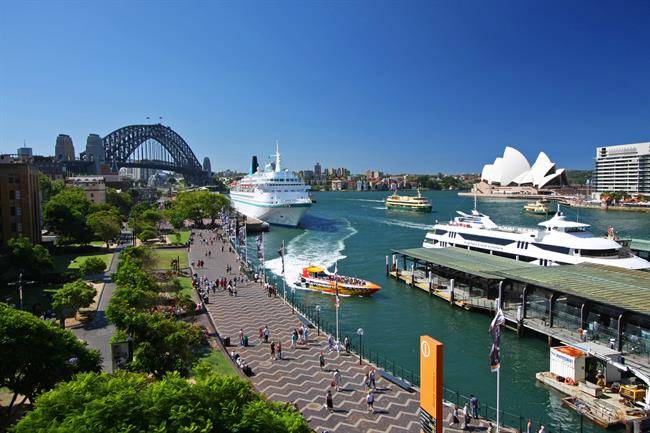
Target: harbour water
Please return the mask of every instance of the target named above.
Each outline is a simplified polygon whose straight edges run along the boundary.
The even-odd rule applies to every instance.
[[[294,282],[303,266],[311,264],[332,267],[338,261],[339,273],[368,279],[380,285],[383,289],[370,299],[344,298],[341,303],[340,318],[341,338],[348,336],[356,342],[356,329],[364,328],[364,345],[409,369],[418,371],[418,341],[420,334],[428,334],[445,344],[445,386],[467,395],[474,393],[482,402],[495,406],[496,375],[490,372],[488,357],[490,342],[488,316],[457,309],[385,276],[385,257],[392,249],[419,247],[427,230],[438,220],[450,220],[457,210],[469,211],[473,206],[473,198],[460,197],[453,191],[430,191],[422,193],[433,203],[434,213],[425,214],[386,210],[383,202],[387,192],[343,192],[315,193],[317,202],[304,217],[302,227],[294,229],[275,227],[266,235],[266,268],[278,277],[281,272],[281,263],[277,253],[283,239],[286,246],[286,279],[288,283]],[[501,407],[508,412],[536,419],[541,418],[561,423],[565,431],[579,431],[577,415],[561,406],[560,394],[536,384],[535,372],[549,370],[548,348],[545,340],[535,337],[517,338],[514,332],[505,332],[502,340]],[[650,215],[645,214],[568,208],[563,210],[569,216],[591,225],[595,234],[604,235],[611,223],[621,236],[650,238]],[[545,218],[522,213],[523,202],[515,200],[488,201],[479,199],[479,210],[489,215],[499,224],[533,226]],[[321,319],[334,323],[334,297],[297,290],[295,296],[305,305],[321,305]],[[584,432],[597,432],[601,430],[585,421]],[[249,252],[254,250],[254,238],[249,237]]]

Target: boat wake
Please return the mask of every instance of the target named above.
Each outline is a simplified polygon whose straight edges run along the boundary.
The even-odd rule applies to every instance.
[[[344,200],[355,201],[368,202],[379,203],[383,203],[386,201],[382,199],[346,199]]]
[[[381,210],[385,210],[389,209],[385,206],[381,207],[382,206],[378,207],[373,207],[373,209]]]
[[[434,225],[425,224],[412,222],[396,219],[376,219],[377,222],[388,225],[420,230],[429,231],[433,229]]]
[[[336,262],[347,258],[344,254],[346,240],[358,232],[347,220],[335,222],[336,230],[319,230],[320,225],[309,226],[318,223],[305,221],[305,231],[293,239],[286,245],[285,262],[285,273],[287,285],[295,287],[294,283],[304,267],[311,265],[316,265],[328,268],[333,267]],[[265,267],[280,277],[282,270],[282,260],[278,257],[266,262]],[[320,218],[319,224],[325,221]],[[332,221],[327,220],[331,227]]]

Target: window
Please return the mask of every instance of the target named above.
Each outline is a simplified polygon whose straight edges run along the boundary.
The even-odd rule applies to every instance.
[[[618,255],[618,251],[615,249],[605,249],[601,250],[585,249],[580,250],[582,258],[583,257],[605,257],[614,256]]]
[[[17,227],[16,231],[19,233],[22,233],[23,230],[22,223],[17,223]]]
[[[20,216],[22,215],[22,211],[21,207],[17,207],[15,208],[16,210],[16,216]]]
[[[15,199],[15,192],[17,191],[11,190],[9,192],[9,199],[11,200]]]
[[[553,245],[549,245],[537,243],[533,243],[533,245],[543,250],[548,251],[564,254],[569,254],[570,250],[569,248],[560,246]]]
[[[10,216],[15,216],[16,214],[16,208],[12,206],[11,208],[10,206]]]
[[[494,244],[499,245],[506,245],[510,244],[514,242],[513,240],[498,238],[473,234],[463,233],[462,236],[464,239],[474,241]]]
[[[21,198],[21,192],[20,190],[16,190],[15,193],[15,198],[16,200],[20,200]]]

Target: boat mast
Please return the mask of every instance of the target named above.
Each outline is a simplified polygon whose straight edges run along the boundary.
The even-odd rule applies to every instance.
[[[281,170],[281,156],[279,152],[279,145],[278,140],[276,140],[276,144],[275,163],[275,172],[280,172]]]

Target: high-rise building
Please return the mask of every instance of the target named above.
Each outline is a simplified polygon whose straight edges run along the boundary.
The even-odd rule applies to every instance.
[[[17,154],[19,159],[23,160],[27,160],[33,156],[33,152],[31,147],[22,147],[17,149]]]
[[[55,149],[55,160],[75,160],[75,155],[74,148],[72,139],[69,135],[63,134],[59,134],[56,140]]]
[[[650,194],[650,142],[636,143],[602,147],[596,149],[594,181],[597,192],[614,191],[619,191],[631,194]]]
[[[4,248],[9,239],[19,236],[26,236],[34,243],[41,243],[41,224],[42,220],[40,192],[38,178],[38,169],[29,163],[14,163],[8,162],[0,164],[0,248]]]
[[[93,161],[92,172],[95,174],[102,174],[102,167],[106,162],[104,145],[102,140],[100,136],[96,134],[88,134],[86,145],[86,149],[84,154],[84,158],[88,161]]]
[[[205,156],[203,162],[203,171],[209,173],[211,173],[211,163],[209,157]]]
[[[322,168],[319,162],[317,162],[314,167],[314,174],[316,178],[320,178],[320,177],[322,173]]]

